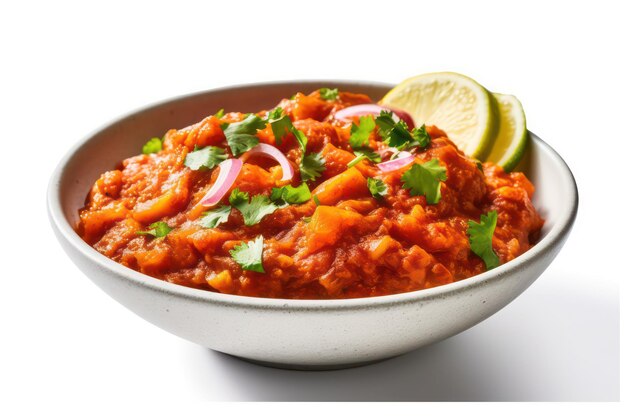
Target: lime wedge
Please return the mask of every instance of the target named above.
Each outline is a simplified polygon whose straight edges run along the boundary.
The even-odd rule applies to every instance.
[[[398,108],[410,113],[417,127],[423,124],[434,125],[446,132],[448,136],[465,153],[475,158],[482,160],[490,153],[497,132],[498,117],[496,101],[487,90],[478,83],[470,78],[460,74],[449,72],[441,72],[420,75],[403,81],[387,93],[380,102],[381,105]]]
[[[493,93],[497,103],[500,117],[499,129],[493,146],[487,158],[487,160],[502,166],[508,172],[512,171],[519,163],[524,153],[527,143],[527,132],[525,115],[521,103],[515,96]]]

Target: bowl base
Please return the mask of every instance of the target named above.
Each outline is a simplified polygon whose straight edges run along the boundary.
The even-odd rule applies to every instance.
[[[365,366],[385,361],[392,358],[392,357],[360,362],[347,363],[327,365],[296,364],[280,363],[276,362],[256,360],[233,355],[226,355],[250,363],[266,367],[288,370],[305,371],[329,371],[353,368]]]

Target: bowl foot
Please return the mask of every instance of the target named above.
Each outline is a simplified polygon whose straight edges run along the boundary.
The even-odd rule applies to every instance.
[[[289,370],[304,371],[329,371],[361,367],[381,362],[392,358],[385,358],[368,361],[348,363],[325,365],[297,364],[280,363],[276,362],[256,360],[227,354],[229,356],[250,363],[266,367]]]

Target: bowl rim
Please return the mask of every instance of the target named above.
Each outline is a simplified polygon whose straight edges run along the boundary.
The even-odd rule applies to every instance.
[[[560,175],[565,181],[566,187],[563,191],[567,211],[567,215],[557,219],[550,230],[537,244],[521,255],[499,267],[459,281],[431,288],[390,295],[344,299],[295,299],[254,297],[226,294],[187,287],[158,279],[144,274],[122,265],[101,254],[81,239],[65,216],[61,201],[60,190],[61,180],[68,164],[79,150],[88,145],[91,139],[107,128],[139,114],[152,111],[158,107],[170,105],[175,102],[209,94],[249,88],[278,87],[290,85],[342,84],[356,87],[365,86],[392,88],[393,84],[372,81],[356,80],[302,80],[263,82],[231,85],[168,98],[130,111],[102,125],[85,136],[70,148],[59,161],[50,178],[47,191],[47,211],[52,226],[57,233],[59,239],[63,239],[82,256],[101,268],[127,280],[129,283],[155,291],[197,302],[206,302],[234,307],[252,309],[273,309],[306,311],[329,310],[333,311],[377,308],[426,301],[437,298],[446,297],[507,278],[513,273],[523,270],[536,259],[548,255],[550,251],[568,236],[577,215],[579,197],[575,179],[569,167],[560,155],[544,141],[529,130],[529,137],[532,142],[540,147],[554,162]]]

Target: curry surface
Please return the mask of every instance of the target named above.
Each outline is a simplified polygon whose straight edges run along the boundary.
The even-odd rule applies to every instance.
[[[318,180],[309,183],[320,204],[312,201],[279,209],[254,226],[244,226],[240,212],[232,209],[228,222],[211,229],[202,227],[197,221],[207,208],[198,204],[215,180],[220,169],[192,171],[184,165],[185,156],[196,147],[219,146],[229,152],[221,127],[221,123],[241,121],[245,115],[241,113],[228,113],[221,118],[210,116],[194,125],[165,133],[162,152],[128,158],[117,169],[104,173],[93,186],[82,209],[77,230],[83,239],[104,255],[126,266],[156,278],[191,287],[223,293],[263,297],[313,299],[368,297],[413,291],[458,281],[483,272],[485,268],[482,259],[471,252],[467,234],[468,220],[478,220],[480,215],[496,209],[498,220],[493,239],[493,247],[502,264],[529,250],[544,223],[531,203],[534,187],[522,172],[505,173],[501,167],[486,162],[480,170],[475,160],[466,156],[434,125],[427,128],[432,138],[431,146],[417,154],[417,162],[438,158],[447,171],[447,180],[442,184],[439,204],[427,204],[424,196],[412,196],[402,185],[400,177],[411,165],[389,173],[382,173],[367,160],[347,169],[347,164],[355,157],[349,145],[350,123],[333,119],[333,114],[343,107],[372,102],[366,95],[342,92],[336,101],[325,101],[315,91],[311,95],[297,94],[278,103],[308,138],[307,152],[320,152],[326,162],[326,169]],[[265,158],[251,158],[245,163],[233,187],[252,194],[270,194],[272,187],[283,186],[281,168]],[[263,265],[266,273],[243,271],[228,252],[242,242],[251,240],[260,235],[264,237]],[[256,134],[262,143],[276,145],[293,163],[297,173],[290,183],[295,186],[300,183],[297,167],[301,157],[301,149],[291,133],[278,146],[269,126]],[[166,221],[173,230],[162,239],[138,234],[154,221]],[[367,187],[367,177],[380,178],[388,185],[388,194],[381,199],[373,198]],[[370,136],[370,147],[381,151],[387,147],[376,133]]]

